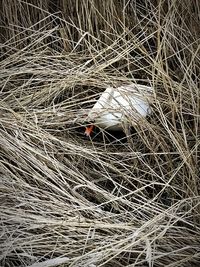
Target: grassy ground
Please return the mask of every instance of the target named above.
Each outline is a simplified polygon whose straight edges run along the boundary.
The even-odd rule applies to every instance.
[[[199,128],[200,94],[199,90],[200,56],[200,4],[198,0],[122,1],[77,0],[43,1],[2,0],[0,35],[1,45],[0,94],[0,228],[0,258],[2,266],[30,266],[34,267],[67,266],[93,267],[97,266],[184,267],[200,265],[200,235]],[[95,132],[89,140],[84,134],[84,120],[97,97],[109,86],[118,86],[133,82],[154,86],[154,91],[151,103],[152,114],[132,129],[132,135],[127,139],[122,134],[113,136],[102,130]]]

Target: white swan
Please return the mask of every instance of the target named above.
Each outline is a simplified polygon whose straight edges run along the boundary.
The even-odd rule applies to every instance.
[[[85,135],[90,136],[90,135],[94,126],[95,125],[101,128],[116,131],[123,130],[125,124],[129,124],[134,125],[138,123],[142,117],[145,117],[151,112],[149,103],[149,99],[152,94],[153,88],[148,86],[136,84],[130,84],[130,85],[118,87],[119,88],[108,87],[102,94],[88,114],[87,121],[91,123],[90,127],[86,127]]]

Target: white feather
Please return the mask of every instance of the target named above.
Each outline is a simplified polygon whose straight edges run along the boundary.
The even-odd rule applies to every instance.
[[[111,130],[123,130],[123,124],[129,120],[129,124],[131,118],[131,124],[133,125],[137,124],[142,117],[146,117],[151,111],[150,110],[149,99],[152,94],[153,88],[148,86],[135,84],[130,84],[132,85],[123,86],[116,88],[108,87],[102,94],[88,114],[87,120],[92,122],[99,127],[104,128]]]

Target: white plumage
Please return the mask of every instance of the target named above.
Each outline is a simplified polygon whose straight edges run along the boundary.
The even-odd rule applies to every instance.
[[[124,123],[128,123],[134,125],[138,123],[142,117],[146,117],[150,113],[150,109],[149,100],[153,90],[152,87],[136,84],[131,84],[126,86],[122,86],[117,88],[108,87],[102,94],[88,114],[87,121],[99,127],[110,130],[123,130]],[[86,135],[90,135],[90,132],[87,133],[87,128],[86,130]]]

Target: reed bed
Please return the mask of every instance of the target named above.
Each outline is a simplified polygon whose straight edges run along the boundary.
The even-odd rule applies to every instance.
[[[111,266],[169,267],[200,266],[200,236],[199,129],[200,93],[199,88],[200,52],[199,30],[200,14],[200,4],[198,0],[140,1],[104,1],[92,0],[40,1],[2,0],[0,37],[1,41],[0,102],[0,210],[1,217],[0,254],[1,266],[27,266],[32,267],[69,266],[82,267]],[[132,129],[130,136],[98,129],[88,138],[84,135],[87,113],[104,90],[109,86],[116,87],[134,82],[154,87],[151,103],[152,113]]]

